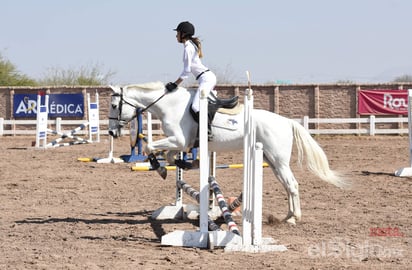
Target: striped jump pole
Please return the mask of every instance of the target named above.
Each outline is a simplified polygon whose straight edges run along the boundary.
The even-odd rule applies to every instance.
[[[59,132],[54,130],[48,129],[48,132],[55,135],[60,135],[61,137],[54,140],[47,144],[46,147],[57,147],[73,145],[78,144],[90,143],[92,142],[88,140],[83,138],[78,137],[75,133],[86,128],[89,124],[88,122],[83,124],[82,124],[78,127],[66,133]],[[66,139],[68,138],[76,141],[74,141],[66,143],[59,143],[62,141]]]
[[[237,226],[232,217],[231,211],[230,210],[226,202],[222,192],[219,185],[216,180],[214,176],[210,176],[209,179],[210,186],[214,193],[218,202],[218,204],[222,212],[222,215],[229,228],[230,231],[240,236],[240,232]]]
[[[243,193],[241,193],[238,197],[231,202],[228,207],[231,212],[235,211],[235,209],[236,209],[242,205],[243,199]]]
[[[192,198],[198,202],[199,204],[200,200],[200,193],[189,185],[183,181],[177,181],[177,187],[182,190]],[[209,217],[208,218],[208,227],[210,231],[219,231],[221,230],[219,226]]]

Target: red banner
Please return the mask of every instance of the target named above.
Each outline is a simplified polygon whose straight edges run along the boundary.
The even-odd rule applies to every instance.
[[[378,89],[374,90],[358,90],[358,113],[362,115],[362,114],[371,115],[408,115],[408,94],[407,90],[385,90]]]

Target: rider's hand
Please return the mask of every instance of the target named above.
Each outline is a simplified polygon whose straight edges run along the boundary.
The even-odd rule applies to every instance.
[[[172,92],[173,91],[178,87],[176,83],[172,82],[170,82],[165,85],[167,86],[165,86],[168,92]]]

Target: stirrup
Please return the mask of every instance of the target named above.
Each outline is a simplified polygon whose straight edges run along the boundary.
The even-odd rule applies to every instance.
[[[209,142],[213,140],[214,136],[211,131],[212,130],[209,131],[208,129],[208,140]]]
[[[214,136],[212,132],[211,124],[208,124],[208,140],[209,142],[213,140]]]

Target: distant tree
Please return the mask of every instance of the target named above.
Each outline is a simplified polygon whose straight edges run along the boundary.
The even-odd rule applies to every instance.
[[[396,77],[395,78],[393,81],[394,82],[412,82],[412,75],[405,75],[407,74]]]
[[[55,67],[48,68],[44,78],[39,81],[40,84],[53,86],[60,85],[67,85],[71,86],[76,85],[107,85],[115,73],[111,71],[102,72],[102,66],[97,64],[89,66],[83,66],[77,69],[63,69]]]
[[[23,74],[20,73],[17,69],[15,65],[11,63],[8,59],[4,58],[0,53],[0,85],[3,86],[33,86],[37,85],[36,81]]]

